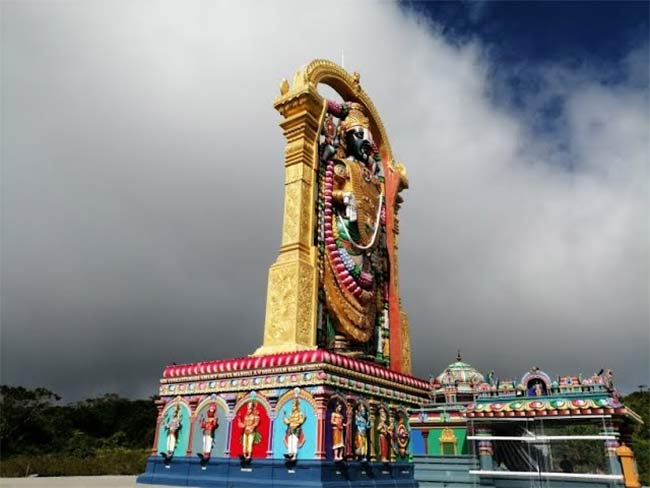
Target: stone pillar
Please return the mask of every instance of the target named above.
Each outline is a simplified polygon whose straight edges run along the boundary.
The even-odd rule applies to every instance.
[[[369,432],[369,444],[370,442],[369,451],[369,461],[377,461],[376,444],[376,431],[375,427],[376,411],[376,405],[372,402],[370,406],[370,411],[368,412],[370,425]]]
[[[273,106],[284,116],[281,123],[287,143],[285,149],[285,193],[281,253],[269,270],[264,337],[264,344],[254,353],[258,355],[312,349],[316,346],[317,300],[318,277],[317,250],[314,244],[314,235],[316,222],[315,197],[317,188],[318,142],[321,121],[325,111],[325,101],[310,83],[289,92],[287,85]]]
[[[325,397],[315,397],[316,404],[317,432],[315,459],[320,460],[326,459],[325,445],[326,429],[330,428],[330,426],[326,425],[327,417],[327,403]]]
[[[480,465],[480,469],[486,471],[490,471],[494,469],[493,454],[493,448],[492,441],[488,439],[484,440],[478,440],[478,448]],[[487,437],[491,435],[491,430],[487,428],[478,428],[477,431],[477,437],[483,436]]]
[[[619,446],[618,438],[619,434],[618,429],[610,423],[605,427],[602,433],[604,435],[616,436],[618,439],[611,440],[606,440],[604,444],[606,457],[607,459],[609,470],[609,474],[618,475],[622,474],[620,464],[617,453],[617,449]]]
[[[352,435],[354,420],[354,415],[353,411],[354,401],[353,399],[349,399],[346,403],[346,420],[347,428],[345,432],[345,446],[344,459],[349,460],[347,461],[354,459],[353,450]]]
[[[162,419],[162,413],[165,402],[159,399],[156,403],[156,407],[158,412],[155,431],[154,435],[154,439],[152,448],[151,453],[152,456],[156,456],[158,454],[157,449],[159,438],[160,426]]]
[[[226,415],[227,424],[226,439],[224,455],[226,457],[230,457],[232,446],[231,447],[232,439],[232,424],[235,418],[235,413],[234,409],[236,402],[233,400],[228,400],[227,403],[228,407],[228,411]]]
[[[196,410],[198,403],[198,399],[193,399],[189,401],[190,415],[189,426],[188,443],[186,451],[186,456],[191,456],[192,452],[192,446],[194,434],[194,424],[196,420],[197,411]]]
[[[277,414],[274,408],[269,414],[270,424],[269,428],[268,441],[266,455],[267,458],[273,458],[273,445],[274,427]]]

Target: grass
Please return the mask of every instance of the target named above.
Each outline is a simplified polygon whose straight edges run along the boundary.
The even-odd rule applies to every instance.
[[[0,461],[0,477],[21,477],[36,475],[43,477],[62,476],[117,475],[136,475],[144,472],[147,457],[150,455],[150,450],[118,448],[98,450],[87,457],[73,456],[66,454],[18,455]]]

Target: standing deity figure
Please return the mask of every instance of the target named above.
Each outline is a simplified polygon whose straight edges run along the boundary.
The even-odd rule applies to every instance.
[[[385,408],[380,408],[379,413],[379,420],[377,426],[377,430],[379,438],[380,458],[381,462],[388,463],[391,459],[391,449],[393,433],[393,425]]]
[[[287,453],[285,454],[285,458],[292,460],[296,459],[299,448],[303,445],[305,441],[302,426],[306,419],[305,415],[300,409],[300,403],[299,398],[295,398],[291,411],[288,417],[284,413],[283,421],[286,425],[286,428],[284,441],[287,447]]]
[[[203,459],[206,459],[210,457],[212,448],[215,430],[218,428],[218,420],[216,417],[217,408],[215,403],[212,403],[209,407],[206,416],[201,423],[201,427],[203,435],[202,442],[202,447],[203,453],[198,455]]]
[[[166,447],[166,453],[160,453],[166,458],[174,456],[173,455],[177,444],[178,434],[182,426],[182,415],[180,411],[180,404],[176,403],[173,414],[163,425],[167,432]]]
[[[332,441],[333,456],[335,461],[343,461],[344,445],[344,429],[346,425],[342,412],[343,406],[342,402],[337,402],[334,411],[331,415]]]
[[[324,130],[329,132],[329,142],[321,146],[321,175],[320,192],[321,204],[319,212],[321,265],[324,294],[324,307],[335,332],[359,347],[372,341],[374,352],[386,359],[389,353],[387,337],[388,321],[389,266],[386,239],[386,219],[384,175],[380,156],[370,131],[370,122],[364,112],[364,107],[357,103],[346,103],[341,106],[332,105],[340,121],[336,129],[332,117],[326,119]]]
[[[247,405],[247,410],[243,420],[238,418],[238,425],[242,430],[241,442],[242,450],[241,460],[249,460],[252,458],[253,444],[257,443],[261,440],[261,436],[257,430],[260,422],[260,417],[255,402],[251,401]]]
[[[370,424],[365,406],[360,403],[355,415],[355,425],[356,429],[355,442],[355,453],[357,457],[357,460],[363,461],[368,459],[368,431]]]
[[[400,457],[405,457],[408,453],[408,447],[410,439],[410,435],[408,429],[405,424],[405,419],[403,414],[399,416],[398,423],[395,429],[395,434],[397,447],[397,451]]]

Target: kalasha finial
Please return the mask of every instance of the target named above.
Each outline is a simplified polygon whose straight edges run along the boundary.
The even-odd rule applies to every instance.
[[[458,362],[462,361],[462,358],[460,349],[457,350],[457,355],[456,359]]]
[[[285,95],[289,90],[289,84],[287,80],[283,78],[280,84],[280,91],[281,95]]]

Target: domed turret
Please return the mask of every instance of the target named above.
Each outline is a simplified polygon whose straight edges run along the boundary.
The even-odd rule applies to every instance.
[[[478,385],[485,382],[484,376],[477,370],[469,364],[463,361],[459,350],[455,362],[452,363],[440,374],[433,380],[432,384],[433,390],[432,392],[435,397],[437,402],[442,401],[449,403],[472,401],[475,390]]]

